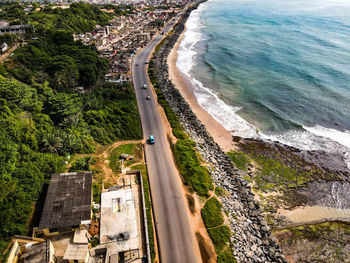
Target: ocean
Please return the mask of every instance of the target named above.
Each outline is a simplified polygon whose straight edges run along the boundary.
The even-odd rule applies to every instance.
[[[350,169],[350,1],[344,0],[244,0],[210,0],[200,5],[198,9],[192,12],[186,24],[186,31],[178,51],[177,68],[189,78],[194,87],[194,93],[200,106],[210,113],[216,120],[235,135],[247,138],[259,138],[276,141],[304,150],[321,150],[342,155],[346,164]]]

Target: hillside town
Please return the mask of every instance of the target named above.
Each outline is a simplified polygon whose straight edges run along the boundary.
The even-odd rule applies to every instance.
[[[115,81],[119,83],[130,80],[130,67],[133,56],[142,48],[158,33],[162,34],[161,30],[166,23],[175,17],[175,16],[182,8],[172,8],[168,10],[143,11],[139,10],[134,14],[130,14],[111,21],[110,25],[103,27],[98,27],[96,31],[83,34],[75,35],[75,40],[79,40],[88,45],[95,45],[101,56],[108,58],[111,62],[110,74],[106,75],[106,80],[111,81]]]

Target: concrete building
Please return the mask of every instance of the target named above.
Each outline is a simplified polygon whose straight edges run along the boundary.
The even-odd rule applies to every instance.
[[[68,232],[80,228],[85,228],[91,223],[92,179],[92,172],[78,172],[76,173],[71,173],[53,174],[51,177],[50,184],[47,192],[44,206],[38,230],[40,231],[46,236],[54,235],[59,233]]]
[[[6,34],[4,33],[13,34],[22,34],[26,33],[26,31],[35,29],[34,28],[33,25],[27,24],[29,25],[20,25],[4,26],[0,26],[0,34]]]
[[[101,194],[101,212],[100,235],[100,244],[107,244],[107,258],[114,259],[123,260],[127,258],[131,259],[139,257],[139,240],[135,205],[132,188],[123,188],[121,189],[115,189]]]
[[[20,236],[15,238],[8,256],[6,263],[20,263],[24,262],[39,263],[55,263],[56,259],[54,255],[55,251],[51,241],[44,241],[39,239],[35,239],[28,237],[24,237]]]
[[[139,41],[146,41],[150,40],[151,36],[150,37],[150,33],[141,33],[136,35],[136,39]]]

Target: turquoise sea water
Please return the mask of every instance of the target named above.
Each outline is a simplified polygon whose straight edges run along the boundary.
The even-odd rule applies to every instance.
[[[208,0],[189,16],[185,36],[180,46],[177,65],[182,72],[190,78],[195,87],[195,94],[200,105],[210,113],[226,128],[243,137],[258,137],[274,140],[303,149],[320,150],[342,153],[350,166],[350,0],[313,0],[309,1],[263,0],[244,1],[240,0]]]

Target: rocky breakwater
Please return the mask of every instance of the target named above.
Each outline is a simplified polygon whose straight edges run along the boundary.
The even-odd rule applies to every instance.
[[[270,230],[261,213],[262,212],[258,204],[254,199],[254,195],[251,190],[246,181],[241,178],[239,171],[206,130],[206,128],[196,116],[189,105],[184,99],[169,79],[167,62],[167,58],[172,48],[183,31],[185,27],[185,23],[190,13],[193,9],[197,8],[198,4],[187,10],[173,29],[173,33],[168,36],[156,54],[154,60],[154,65],[158,86],[162,91],[168,103],[191,138],[196,142],[198,150],[206,161],[212,163],[213,168],[210,172],[216,185],[222,187],[229,193],[229,197],[221,197],[224,209],[229,212],[230,226],[233,234],[231,240],[236,258],[240,262],[286,262],[286,261],[274,239],[271,235]]]

